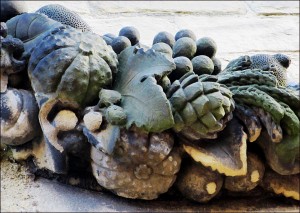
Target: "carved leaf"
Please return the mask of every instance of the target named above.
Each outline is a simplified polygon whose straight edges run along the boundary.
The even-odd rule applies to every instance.
[[[114,89],[121,93],[122,97],[121,104],[127,115],[127,122],[126,127],[128,128],[133,124],[150,132],[159,132],[171,128],[174,124],[171,107],[163,90],[162,87],[157,84],[157,81],[175,69],[175,64],[170,61],[162,55],[150,49],[146,52],[142,49],[136,49],[136,47],[131,47],[123,51],[119,56],[119,63],[118,72],[116,77]]]

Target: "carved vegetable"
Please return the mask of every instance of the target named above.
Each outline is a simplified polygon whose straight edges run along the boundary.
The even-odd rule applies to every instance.
[[[55,29],[50,33],[40,42],[32,53],[29,60],[28,73],[31,80],[33,89],[37,95],[49,98],[60,98],[84,105],[93,102],[96,98],[101,88],[108,86],[112,83],[112,74],[116,72],[117,60],[116,55],[108,45],[98,36],[90,32],[80,32],[70,27],[63,27]]]
[[[273,192],[276,194],[279,194],[296,200],[300,200],[299,191],[299,186],[300,188],[299,181],[299,174],[291,175],[287,175],[283,176],[278,174],[270,169],[267,169],[264,176],[263,181],[260,185],[266,190]]]
[[[217,172],[215,172],[192,160],[188,160],[187,162],[183,163],[182,168],[175,183],[175,184],[178,189],[185,197],[195,201],[203,203],[207,202],[217,195],[221,189],[223,184],[223,177]]]
[[[234,113],[241,122],[243,123],[246,130],[249,142],[254,142],[259,136],[261,132],[262,128],[262,126],[259,118],[255,112],[254,110],[247,106],[246,105],[236,104],[236,108],[234,112]]]
[[[278,173],[282,175],[289,175],[296,174],[300,172],[299,161],[299,153],[300,141],[299,134],[295,135],[285,135],[280,143],[273,143],[269,135],[265,129],[259,137],[256,142],[261,146],[264,152],[267,161],[271,168]]]
[[[247,143],[246,145],[247,135],[243,130],[243,126],[242,126],[235,117],[227,125],[227,127],[219,134],[217,139],[209,140],[200,140],[196,143],[181,139],[184,144],[183,146],[185,151],[196,161],[207,167],[211,168],[211,169],[227,176],[235,176],[246,175],[247,171],[247,158],[246,153]]]
[[[255,154],[248,152],[247,153],[247,171],[246,175],[230,177],[225,177],[224,184],[224,188],[225,188],[230,191],[241,192],[249,191],[253,189],[262,181],[264,174],[265,168],[263,163]]]
[[[173,148],[173,138],[171,134],[167,133],[146,133],[132,127],[130,130],[121,129],[117,142],[112,154],[109,155],[92,147],[91,153],[93,174],[101,186],[110,190],[117,195],[128,198],[152,200],[156,198],[161,194],[167,191],[172,185],[176,179],[176,175],[179,170],[181,162],[181,158],[176,148]],[[109,141],[109,137],[114,137],[113,135],[109,134],[107,138]]]
[[[202,138],[217,138],[217,133],[225,128],[226,124],[231,118],[234,105],[231,92],[224,86],[214,82],[201,81],[198,76],[191,72],[186,74],[178,80],[174,81],[167,93],[167,97],[171,104],[175,123],[174,129],[176,132],[190,140],[198,140]]]
[[[89,32],[82,32],[70,27],[62,27],[55,29],[45,36],[33,51],[30,57],[28,69],[28,73],[38,102],[41,108],[39,115],[39,119],[44,133],[51,144],[58,150],[63,151],[62,147],[58,142],[57,135],[59,131],[52,122],[48,114],[60,105],[58,111],[71,108],[73,112],[95,101],[101,88],[109,86],[112,82],[113,73],[115,73],[118,62],[116,56],[111,47],[107,46],[101,37]]]
[[[248,109],[247,110],[242,107],[237,107],[237,116],[245,125],[248,132],[250,141],[256,141],[262,148],[268,163],[273,170],[282,175],[287,175],[299,173],[299,113],[300,99],[294,92],[286,88],[278,86],[274,75],[272,77],[272,72],[255,69],[253,70],[247,69],[241,70],[248,66],[252,63],[250,57],[242,57],[238,60],[234,60],[228,65],[228,69],[218,75],[218,82],[226,84],[232,92],[234,100]],[[288,67],[289,61],[285,56],[281,60],[285,67]],[[259,131],[258,119],[263,128]],[[276,57],[280,57],[279,53]],[[270,61],[271,65],[274,62]],[[278,81],[283,80],[278,78]],[[270,70],[266,68],[265,70]]]

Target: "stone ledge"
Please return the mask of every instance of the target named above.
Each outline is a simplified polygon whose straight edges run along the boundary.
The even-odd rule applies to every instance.
[[[223,2],[221,1],[216,4],[216,2],[204,1],[92,1],[86,2],[82,1],[70,2],[66,1],[62,1],[58,3],[78,13],[82,14],[87,12],[91,13],[93,17],[101,16],[114,15],[120,16],[126,14],[162,14],[171,13],[187,15],[193,14],[202,15],[223,15],[242,14],[246,14],[248,10],[247,5],[243,2]],[[35,2],[30,9],[31,11],[35,11],[44,5],[49,4],[55,4],[55,2],[49,1],[35,1]]]
[[[90,191],[72,186],[41,178],[34,181],[32,177],[29,177],[24,166],[14,163],[9,162],[6,160],[2,159],[1,164],[1,212],[93,212],[117,212],[121,211],[130,212],[248,212],[299,212],[298,202],[290,199],[285,199],[281,197],[239,198],[234,197],[214,200],[205,204],[202,204],[175,197],[173,201],[165,196],[161,196],[158,200],[147,201],[141,200],[134,200],[122,198],[107,192],[102,192]]]
[[[247,4],[252,11],[258,15],[270,16],[271,15],[299,15],[299,1],[246,1],[245,3]]]

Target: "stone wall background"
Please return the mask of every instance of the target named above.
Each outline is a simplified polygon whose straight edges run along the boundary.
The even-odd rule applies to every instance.
[[[167,31],[175,35],[178,30],[186,28],[193,30],[198,38],[208,36],[214,39],[218,46],[217,56],[223,63],[224,68],[230,60],[242,55],[264,53],[272,54],[277,53],[285,53],[291,57],[292,63],[288,71],[288,81],[299,81],[299,1],[54,1],[28,1],[30,12],[34,12],[41,7],[48,4],[60,4],[76,12],[93,28],[94,32],[101,35],[107,33],[117,34],[122,27],[127,26],[134,26],[140,31],[141,37],[141,42],[148,46],[152,44],[152,40],[157,33],[161,31]]]

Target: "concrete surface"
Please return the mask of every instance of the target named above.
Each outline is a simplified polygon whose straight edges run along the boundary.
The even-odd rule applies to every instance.
[[[206,36],[212,37],[218,45],[217,57],[221,59],[224,68],[229,61],[241,55],[263,53],[284,53],[291,57],[292,63],[288,71],[288,80],[299,82],[299,1],[243,1],[225,2],[221,1],[209,2],[199,1],[188,2],[130,1],[90,1],[61,1],[57,2],[49,1],[28,1],[29,12],[33,12],[45,5],[54,3],[61,4],[78,13],[88,22],[95,32],[101,34],[110,33],[117,34],[123,26],[135,26],[141,33],[141,42],[150,46],[154,37],[159,31],[167,31],[175,35],[178,30],[185,28],[193,30],[198,38]],[[96,212],[127,211],[133,212],[140,211],[217,211],[224,212],[224,210],[231,211],[291,212],[299,212],[299,208],[294,202],[277,200],[251,200],[235,199],[224,202],[217,202],[204,205],[183,201],[160,200],[156,201],[136,201],[119,198],[109,193],[94,192],[60,184],[41,178],[34,181],[25,168],[2,159],[1,164],[1,212],[32,211],[52,212],[59,211]]]

